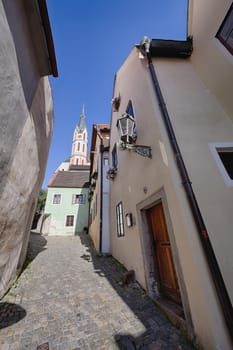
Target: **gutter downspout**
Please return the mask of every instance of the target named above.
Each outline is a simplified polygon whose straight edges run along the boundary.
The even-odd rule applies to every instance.
[[[174,153],[181,178],[187,197],[189,204],[196,226],[197,230],[207,262],[209,267],[219,300],[231,340],[233,340],[233,313],[231,301],[226,288],[214,251],[209,238],[205,224],[198,205],[186,167],[178,145],[176,137],[162,93],[152,60],[150,49],[150,39],[145,39],[140,45],[140,50],[147,58],[150,72],[154,88],[158,101],[168,135],[170,143]]]

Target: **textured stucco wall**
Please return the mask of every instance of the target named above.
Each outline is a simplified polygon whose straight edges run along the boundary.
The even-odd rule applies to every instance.
[[[20,40],[21,52],[30,53],[30,47],[27,39],[26,28],[15,26],[19,29],[15,38],[9,24],[2,2],[0,0],[0,128],[1,132],[0,143],[0,297],[4,294],[14,278],[16,271],[21,269],[26,253],[30,229],[38,194],[43,180],[51,137],[53,113],[51,92],[48,78],[40,78],[33,60],[27,65],[27,69],[22,70],[23,61],[18,55],[18,48],[17,36]],[[15,18],[15,22],[22,20],[20,11]],[[26,89],[22,82],[27,80],[29,85]]]
[[[208,0],[204,1],[200,0],[189,0],[189,35],[193,35],[193,41],[194,49],[191,59],[193,64],[199,75],[204,82],[206,86],[220,101],[224,109],[230,118],[233,120],[233,104],[232,93],[233,71],[233,56],[216,37],[215,37],[232,3],[232,0]]]
[[[139,227],[140,214],[137,210],[138,205],[163,190],[166,197],[170,238],[182,296],[185,296],[198,341],[207,349],[231,349],[218,300],[196,230],[167,135],[152,84],[146,61],[139,61],[136,49],[134,49],[118,72],[116,79],[114,96],[121,95],[121,104],[119,112],[114,112],[112,116],[111,141],[110,153],[118,137],[116,121],[126,109],[130,98],[133,105],[138,135],[137,144],[143,144],[152,146],[152,159],[144,158],[130,151],[118,151],[118,165],[117,176],[110,184],[111,251],[114,256],[129,269],[135,269],[137,280],[147,289],[147,284],[145,276],[145,257],[143,253],[142,244],[145,226]],[[225,142],[233,139],[233,125],[217,99],[208,91],[189,60],[169,59],[163,58],[154,61],[163,94],[192,183],[203,215],[230,295],[232,296],[232,256],[231,252],[232,240],[231,210],[232,206],[232,188],[227,187],[211,154],[209,143],[218,141]],[[122,200],[124,213],[131,212],[134,218],[134,226],[129,228],[125,227],[125,236],[118,238],[116,231],[116,205]]]

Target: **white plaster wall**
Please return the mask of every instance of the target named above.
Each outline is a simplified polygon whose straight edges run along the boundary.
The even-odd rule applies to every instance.
[[[37,68],[32,61],[26,70],[27,78],[23,77],[22,62],[18,54],[18,38],[20,38],[21,52],[28,52],[33,48],[27,47],[28,42],[26,38],[25,28],[18,25],[18,21],[22,20],[20,11],[14,19],[18,30],[17,37],[12,36],[13,32],[9,25],[4,8],[0,0],[0,110],[0,128],[1,132],[0,143],[0,267],[0,298],[13,281],[16,271],[22,268],[27,248],[30,230],[38,195],[43,179],[51,136],[53,115],[52,110],[52,99],[48,78],[39,78]],[[25,87],[25,79],[31,81],[31,90]],[[13,6],[17,6],[14,1]]]
[[[110,194],[111,246],[112,254],[129,269],[135,269],[137,280],[146,288],[144,264],[140,241],[143,233],[139,231],[136,205],[161,189],[165,191],[174,239],[171,239],[172,248],[176,247],[176,252],[181,268],[190,307],[191,315],[198,341],[207,349],[227,349],[231,348],[216,294],[202,250],[184,191],[163,123],[146,62],[138,60],[137,49],[133,49],[117,74],[114,95],[121,95],[121,104],[119,112],[114,112],[112,116],[111,141],[110,153],[118,137],[116,126],[116,120],[125,110],[130,98],[132,101],[137,125],[138,143],[152,146],[152,160],[142,157],[129,151],[118,151],[118,169],[117,176],[111,184]],[[232,230],[230,222],[232,203],[232,190],[226,187],[209,149],[208,142],[219,140],[223,141],[230,140],[233,135],[232,123],[217,100],[207,89],[196,73],[189,60],[169,59],[155,60],[155,66],[168,109],[193,185],[203,215],[225,280],[230,294],[232,297],[232,281],[231,277],[232,265],[231,249],[232,245]],[[116,204],[122,200],[124,213],[132,212],[136,226],[129,228],[125,227],[125,237],[118,238],[116,231]],[[218,206],[222,208],[221,213]],[[224,227],[224,231],[219,228]]]
[[[70,164],[68,160],[67,162],[62,162],[56,170],[55,172],[60,171],[68,171],[69,169]]]
[[[100,139],[98,136],[96,139],[96,144],[94,157],[93,164],[93,172],[98,169],[98,177],[96,181],[96,186],[90,206],[91,211],[93,212],[96,200],[96,194],[97,196],[97,213],[95,218],[89,226],[89,233],[93,240],[94,244],[96,250],[99,251],[100,239],[100,199],[101,175],[103,181],[102,196],[102,253],[106,254],[110,253],[110,245],[109,222],[109,181],[107,178],[107,172],[109,168],[109,165],[103,165],[103,173],[101,174],[101,155],[99,151],[100,147]],[[108,157],[108,153],[104,152],[103,155],[103,159]]]
[[[107,179],[107,172],[109,168],[109,166],[107,165],[103,165],[103,212],[103,216],[102,221],[103,219],[102,226],[102,252],[106,254],[111,252],[110,251],[110,244],[109,225],[109,179]],[[103,155],[105,158],[109,155],[104,153]]]
[[[99,252],[100,240],[100,192],[101,170],[101,156],[99,152],[100,144],[100,139],[97,135],[96,140],[96,142],[94,154],[93,165],[93,170],[91,171],[98,171],[98,177],[96,181],[96,187],[93,194],[92,199],[90,203],[90,212],[94,212],[95,211],[96,199],[96,194],[97,196],[97,212],[95,218],[94,218],[92,213],[92,217],[93,219],[92,221],[90,225],[89,223],[89,233],[93,241],[96,251]]]
[[[75,128],[73,139],[72,147],[71,162],[72,164],[76,164],[77,159],[79,160],[78,165],[80,165],[85,164],[83,165],[89,164],[87,161],[87,156],[88,150],[87,145],[88,147],[88,135],[86,127],[82,133],[78,133],[76,129]],[[78,151],[78,144],[80,145]],[[84,151],[83,149],[84,146]],[[84,136],[85,134],[85,138]]]

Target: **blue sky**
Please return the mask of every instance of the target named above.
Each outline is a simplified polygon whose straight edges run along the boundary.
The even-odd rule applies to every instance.
[[[59,78],[50,78],[54,102],[54,127],[52,140],[43,187],[46,188],[49,180],[60,163],[70,156],[74,128],[78,123],[83,103],[85,104],[85,111],[90,143],[92,123],[109,123],[111,112],[111,104],[114,76],[134,45],[139,43],[144,35],[154,38],[173,39],[186,39],[187,15],[187,0],[97,0],[47,0],[48,9],[55,48]]]

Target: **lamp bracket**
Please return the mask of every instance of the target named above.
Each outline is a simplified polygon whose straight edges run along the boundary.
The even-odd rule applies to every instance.
[[[119,147],[122,151],[123,150],[127,149],[132,150],[136,153],[144,157],[152,158],[152,150],[150,146],[140,145],[131,144],[122,142],[120,142]]]

